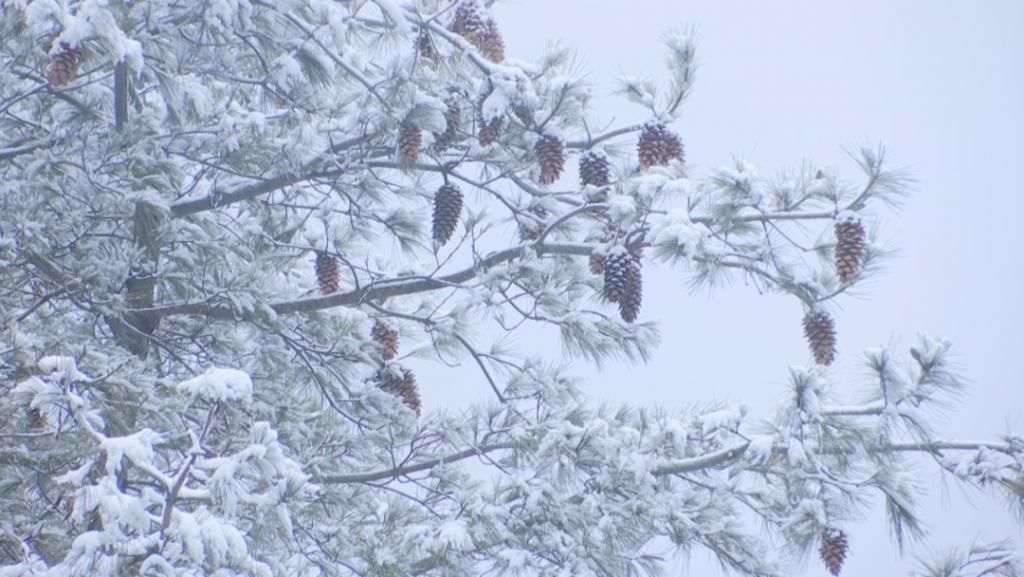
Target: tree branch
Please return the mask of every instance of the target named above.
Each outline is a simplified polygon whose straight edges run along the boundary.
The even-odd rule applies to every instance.
[[[178,203],[171,206],[171,214],[177,218],[183,217],[242,201],[247,200],[308,180],[316,178],[332,178],[344,173],[343,169],[330,170],[297,175],[291,174],[279,175],[253,184],[247,185],[230,192],[222,192],[215,190],[203,198]]]
[[[479,271],[523,256],[527,250],[536,250],[538,254],[589,255],[594,248],[589,244],[571,243],[529,243],[496,252],[479,261],[473,266],[445,276],[389,279],[347,292],[294,300],[276,302],[269,305],[274,312],[282,315],[323,310],[336,307],[357,305],[368,300],[375,300],[448,288],[476,277]],[[232,308],[204,303],[191,303],[133,310],[139,313],[156,316],[189,315],[198,315],[227,320],[237,320],[239,315]]]
[[[650,473],[655,476],[661,476],[691,472],[714,467],[733,462],[743,455],[749,446],[750,442],[744,442],[716,452],[656,467]]]
[[[430,469],[436,466],[460,461],[471,457],[478,456],[499,450],[515,448],[516,444],[509,442],[503,442],[471,448],[444,456],[425,461],[412,465],[402,466],[380,471],[342,475],[329,475],[315,479],[314,483],[323,484],[335,484],[366,483],[391,479]]]

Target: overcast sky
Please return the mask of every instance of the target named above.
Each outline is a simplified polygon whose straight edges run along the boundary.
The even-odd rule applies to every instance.
[[[505,0],[494,8],[512,58],[537,58],[546,44],[558,41],[576,47],[605,121],[642,121],[642,111],[611,94],[614,78],[621,73],[666,80],[661,33],[670,29],[697,27],[700,68],[695,89],[676,128],[684,139],[691,175],[698,176],[739,156],[757,166],[764,177],[806,161],[835,167],[847,179],[859,175],[843,149],[884,143],[894,164],[910,169],[918,182],[902,213],[885,213],[878,232],[886,245],[899,251],[882,276],[866,284],[857,297],[843,296],[836,311],[840,353],[829,379],[840,390],[861,391],[863,349],[891,342],[906,351],[919,331],[949,337],[972,387],[964,403],[951,413],[941,430],[960,439],[985,440],[1010,430],[1024,434],[1024,359],[1021,220],[1024,215],[1024,195],[1018,174],[1024,159],[1024,1],[976,2],[860,0],[856,2],[787,1],[783,2],[647,0]],[[745,404],[753,414],[766,414],[786,395],[787,365],[810,362],[800,328],[801,306],[793,297],[763,296],[741,282],[712,293],[691,293],[681,273],[645,268],[645,303],[640,319],[661,321],[664,344],[652,363],[643,367],[611,367],[599,375],[581,364],[575,372],[590,377],[585,387],[595,399],[683,407],[720,401]],[[1021,528],[999,499],[949,485],[944,492],[933,467],[921,467],[931,481],[927,521],[934,533],[928,544],[936,548],[1010,537],[1024,550]],[[906,575],[914,559],[901,559],[890,543],[880,506],[871,520],[850,529],[851,551],[844,575]],[[720,575],[701,551],[688,564],[675,564],[670,574]],[[814,558],[795,574],[828,575]]]

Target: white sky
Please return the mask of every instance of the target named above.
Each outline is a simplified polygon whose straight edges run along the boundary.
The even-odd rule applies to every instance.
[[[863,144],[885,144],[895,165],[907,167],[919,181],[901,214],[885,213],[879,236],[899,252],[882,276],[866,284],[858,298],[842,297],[836,310],[840,355],[829,379],[841,390],[858,391],[862,375],[860,350],[890,342],[905,350],[919,331],[952,339],[963,371],[972,381],[972,390],[940,430],[963,439],[984,440],[1011,430],[1024,434],[1024,354],[1020,220],[1024,215],[1024,191],[1016,174],[1024,162],[1024,1],[980,2],[860,0],[856,2],[786,1],[769,2],[649,0],[597,2],[593,0],[504,0],[494,8],[512,58],[537,58],[547,43],[559,41],[577,48],[589,80],[596,85],[604,121],[641,121],[643,112],[610,93],[619,72],[666,80],[661,33],[672,28],[698,27],[700,68],[696,85],[677,128],[684,140],[692,176],[742,157],[757,166],[764,177],[805,161],[835,166],[844,177],[855,178],[858,170],[842,151]],[[584,387],[595,399],[683,407],[721,401],[744,403],[753,414],[766,414],[786,393],[787,366],[810,361],[800,328],[801,307],[793,297],[763,296],[741,282],[712,293],[690,293],[682,273],[645,268],[645,303],[640,319],[661,321],[664,345],[652,363],[643,367],[611,367],[601,375],[581,365],[576,372],[592,376]],[[1023,550],[1022,531],[1000,499],[948,485],[944,492],[936,474],[926,520],[934,532],[929,544],[937,548],[1012,537]],[[914,556],[901,560],[888,538],[880,506],[869,522],[850,528],[851,552],[843,575],[907,574]],[[698,552],[688,565],[676,564],[669,574],[716,575],[721,571]],[[828,575],[816,558],[795,574]],[[927,553],[920,545],[908,553]]]

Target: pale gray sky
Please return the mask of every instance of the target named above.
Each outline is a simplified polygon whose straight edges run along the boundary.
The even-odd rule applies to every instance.
[[[1017,173],[1024,157],[1024,1],[978,2],[860,0],[856,2],[787,1],[783,2],[646,0],[597,2],[593,0],[505,0],[494,7],[512,58],[537,58],[546,44],[557,41],[576,47],[606,120],[641,121],[643,111],[610,94],[615,76],[622,73],[666,79],[661,33],[672,28],[698,28],[700,69],[695,89],[676,128],[684,139],[691,174],[698,175],[741,156],[758,167],[764,177],[805,161],[834,166],[846,177],[858,176],[843,148],[885,143],[895,164],[910,169],[918,182],[902,213],[886,213],[879,235],[900,253],[888,261],[886,273],[863,286],[859,298],[842,297],[836,310],[840,355],[829,380],[842,390],[859,391],[862,349],[892,342],[906,349],[919,331],[950,338],[973,388],[942,429],[952,436],[981,440],[1012,430],[1024,433],[1024,307],[1020,304],[1024,247],[1017,229],[1024,214],[1024,193]],[[662,322],[663,346],[653,362],[643,367],[611,367],[601,375],[580,365],[577,373],[592,376],[584,388],[597,400],[680,406],[723,401],[744,403],[755,414],[766,414],[786,393],[787,366],[810,361],[800,328],[801,307],[792,297],[762,296],[740,282],[710,294],[690,292],[682,273],[646,269],[643,319]],[[1001,500],[950,486],[944,493],[935,474],[926,520],[934,531],[929,544],[938,548],[1012,536],[1021,548],[1022,531]],[[900,560],[888,537],[880,506],[871,520],[850,529],[851,553],[843,575],[905,575],[913,559]],[[685,569],[673,569],[670,574],[719,575],[699,552]],[[828,575],[814,558],[799,574]]]

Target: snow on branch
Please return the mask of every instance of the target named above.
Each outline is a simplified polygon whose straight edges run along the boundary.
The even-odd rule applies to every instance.
[[[201,375],[179,383],[176,388],[182,393],[195,397],[200,397],[207,401],[214,402],[239,402],[247,405],[252,399],[253,385],[248,374],[241,370],[211,367]]]

